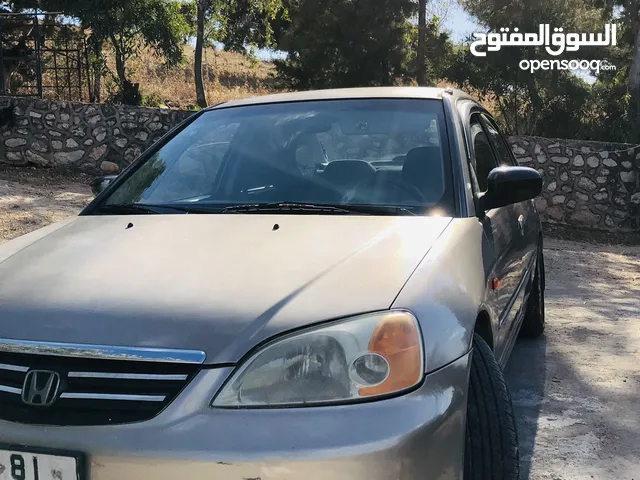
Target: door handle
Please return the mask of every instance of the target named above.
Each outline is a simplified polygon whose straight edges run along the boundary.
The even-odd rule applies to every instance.
[[[522,215],[521,214],[518,218],[518,227],[521,235],[524,235],[525,231],[525,225],[524,216]]]

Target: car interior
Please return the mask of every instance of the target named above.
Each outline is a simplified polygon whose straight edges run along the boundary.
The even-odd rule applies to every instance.
[[[142,169],[157,177],[144,180],[149,187],[137,201],[148,203],[186,202],[208,204],[307,203],[334,205],[346,204],[415,207],[436,207],[449,191],[445,159],[436,130],[426,131],[424,116],[418,125],[396,125],[379,122],[373,134],[363,133],[354,128],[349,132],[352,123],[344,127],[336,122],[309,118],[275,122],[269,117],[249,119],[238,123],[232,134],[221,140],[216,132],[221,127],[206,125],[191,133],[182,150],[175,141],[174,150],[156,153],[157,168],[152,161]],[[191,141],[195,137],[200,137],[198,142]]]
[[[327,159],[305,172],[295,155],[300,144],[293,142],[287,146],[281,147],[274,141],[272,129],[251,129],[249,141],[244,131],[238,132],[231,141],[216,179],[216,194],[237,202],[267,202],[286,201],[297,202],[385,204],[398,205],[420,205],[437,203],[443,195],[445,187],[443,156],[439,146],[420,146],[409,149],[405,155],[397,155],[389,160],[375,160],[353,158]]]

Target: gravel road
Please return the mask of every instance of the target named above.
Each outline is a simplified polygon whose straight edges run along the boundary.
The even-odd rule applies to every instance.
[[[507,379],[510,386],[519,423],[523,479],[601,479],[640,480],[640,323],[640,247],[609,246],[547,239],[545,252],[547,275],[547,328],[545,336],[535,341],[518,341],[507,368]],[[35,170],[0,168],[0,243],[76,213],[92,199],[88,185],[89,177],[61,175]]]

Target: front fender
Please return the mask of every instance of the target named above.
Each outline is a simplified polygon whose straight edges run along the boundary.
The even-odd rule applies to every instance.
[[[393,308],[404,308],[413,312],[419,321],[424,339],[426,367],[426,373],[432,372],[450,363],[469,352],[477,316],[486,294],[488,265],[491,265],[492,252],[486,251],[481,224],[474,218],[460,218],[452,221],[419,265],[394,302]]]

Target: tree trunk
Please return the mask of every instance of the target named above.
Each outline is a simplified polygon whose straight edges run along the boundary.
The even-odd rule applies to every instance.
[[[418,38],[418,42],[416,59],[417,67],[416,78],[418,85],[422,86],[426,84],[425,66],[426,60],[426,23],[426,18],[427,0],[419,0]]]
[[[118,77],[121,87],[125,84],[127,80],[126,75],[126,71],[124,54],[120,45],[115,36],[112,34],[110,38],[114,48],[116,67],[116,73]]]
[[[636,143],[640,142],[640,19],[638,19],[634,28],[635,38],[635,42],[633,60],[629,71],[628,88],[631,98],[629,109],[629,116],[633,124],[632,132],[634,137],[632,141]]]
[[[207,106],[206,94],[203,79],[203,67],[202,63],[203,57],[203,52],[205,29],[205,17],[208,5],[208,0],[197,0],[197,32],[194,64],[195,62],[195,70],[194,74],[195,78],[196,93],[197,103],[199,107],[206,108]]]
[[[97,103],[101,103],[101,93],[102,87],[101,82],[103,74],[103,40],[95,40],[93,43],[93,74],[94,78],[93,93],[93,101]]]

